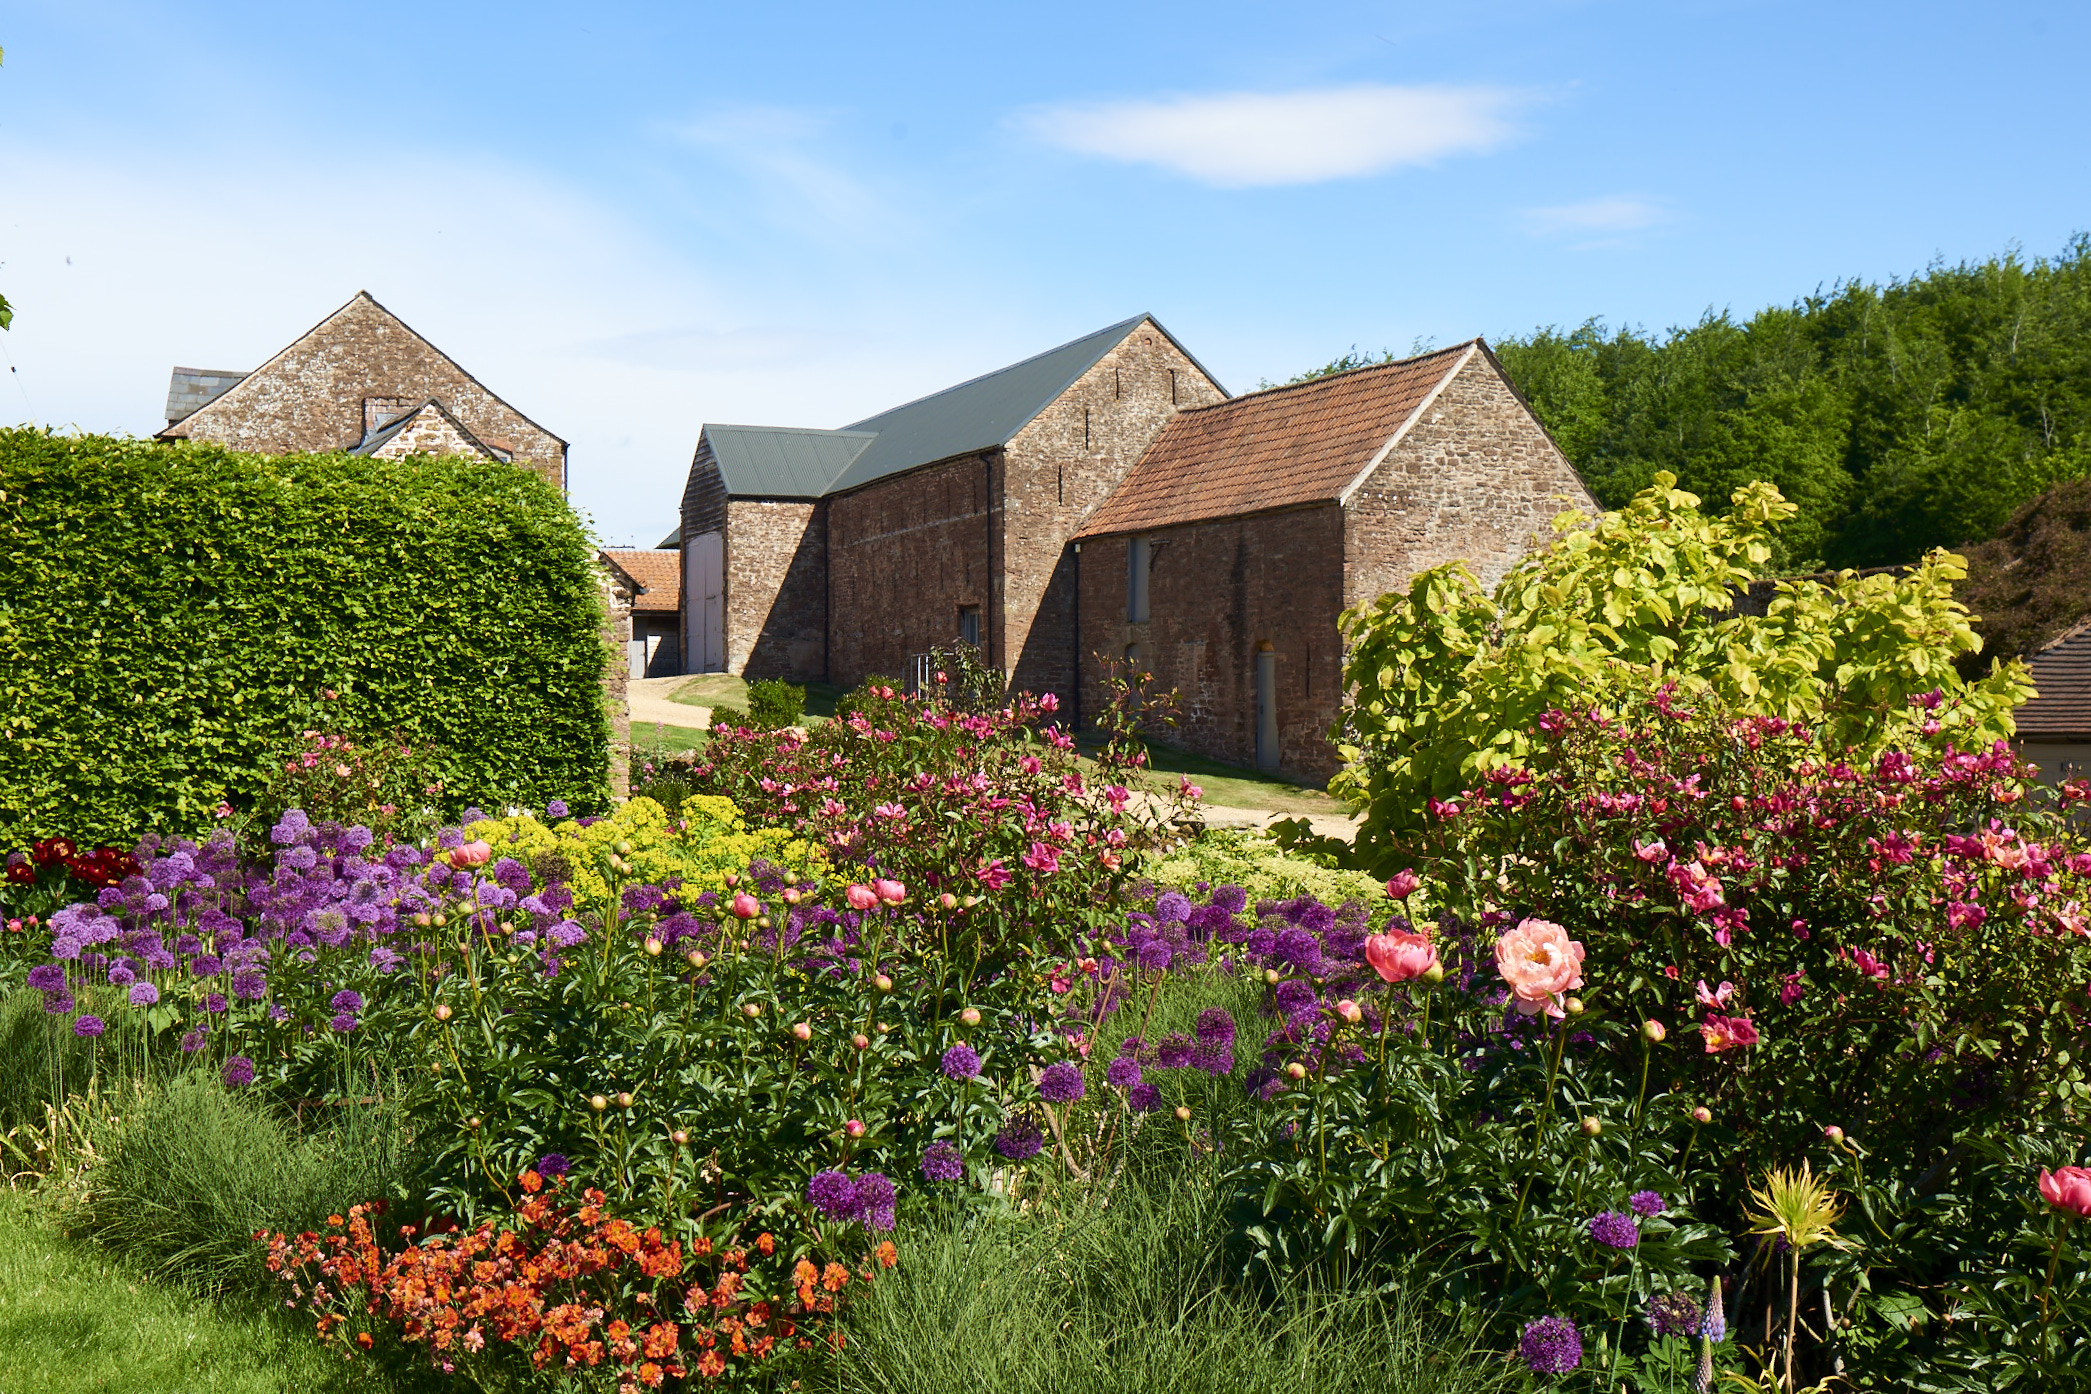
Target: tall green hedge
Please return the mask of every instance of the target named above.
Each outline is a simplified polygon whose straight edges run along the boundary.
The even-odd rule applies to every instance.
[[[562,496],[533,473],[494,461],[455,459],[375,460],[335,454],[251,455],[205,445],[0,429],[0,853],[45,835],[121,843],[149,830],[194,831],[222,798],[242,807],[264,788],[271,754],[316,721],[370,733],[394,731],[439,751],[445,805],[606,801],[610,743],[600,682],[605,656],[592,546]]]

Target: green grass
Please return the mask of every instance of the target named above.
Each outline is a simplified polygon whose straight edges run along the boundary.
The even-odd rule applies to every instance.
[[[20,1194],[0,1191],[0,1389],[10,1394],[81,1394],[85,1391],[148,1394],[304,1394],[334,1387],[338,1372],[308,1333],[278,1323],[251,1306],[219,1308],[175,1286],[154,1282],[129,1266],[86,1243],[66,1239]]]
[[[682,754],[701,750],[709,743],[709,732],[693,728],[669,726],[651,722],[634,722],[631,727],[631,744],[633,756],[640,757]]]
[[[1139,783],[1152,790],[1175,788],[1178,776],[1188,776],[1204,790],[1203,802],[1211,806],[1263,810],[1288,814],[1343,815],[1348,811],[1343,803],[1323,790],[1284,778],[1229,764],[1157,743],[1150,743],[1150,772]],[[1089,756],[1099,743],[1096,737],[1086,734],[1080,738],[1078,754],[1091,772],[1095,768]]]
[[[743,678],[727,673],[713,673],[694,676],[670,693],[670,700],[681,704],[721,709],[745,715],[748,710],[747,683]],[[847,691],[822,682],[799,683],[806,691],[805,716],[809,725],[832,719],[838,702]]]

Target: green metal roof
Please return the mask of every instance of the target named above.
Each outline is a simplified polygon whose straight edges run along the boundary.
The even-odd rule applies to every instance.
[[[702,428],[729,495],[738,497],[817,498],[828,492],[838,478],[876,438],[872,432],[707,424]]]

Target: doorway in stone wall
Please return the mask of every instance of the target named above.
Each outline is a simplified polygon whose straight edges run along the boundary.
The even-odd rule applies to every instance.
[[[1255,765],[1260,771],[1275,772],[1280,764],[1279,735],[1276,707],[1276,656],[1273,645],[1268,641],[1262,641],[1256,646],[1254,675],[1255,699]]]

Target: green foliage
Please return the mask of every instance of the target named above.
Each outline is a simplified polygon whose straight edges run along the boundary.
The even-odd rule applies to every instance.
[[[528,472],[492,461],[420,458],[392,461],[333,455],[250,456],[211,446],[0,431],[0,837],[2,847],[49,835],[128,843],[147,830],[193,830],[222,799],[248,808],[275,777],[269,758],[303,728],[384,732],[437,749],[446,806],[606,802],[609,747],[599,682],[605,657],[591,551],[584,532],[556,490]]]
[[[754,682],[748,689],[748,708],[750,723],[758,729],[773,730],[798,725],[804,710],[806,697],[806,689],[777,679]]]
[[[1430,799],[1449,800],[1490,770],[1526,758],[1542,740],[1534,725],[1549,708],[1615,710],[1670,682],[1686,695],[1710,691],[1747,709],[1819,726],[1831,745],[1866,755],[1910,725],[1909,696],[1937,687],[1959,696],[1953,718],[1964,744],[2009,735],[2012,709],[2030,693],[2021,664],[2006,664],[1971,684],[1954,672],[1953,659],[1980,646],[1967,613],[1951,596],[1964,564],[1953,553],[1933,552],[1902,577],[1883,574],[1781,582],[1765,616],[1732,612],[1733,595],[1770,555],[1774,530],[1795,508],[1766,483],[1738,488],[1727,516],[1704,515],[1698,498],[1661,473],[1623,508],[1590,521],[1572,512],[1555,520],[1556,543],[1521,560],[1489,596],[1458,562],[1419,573],[1407,589],[1345,613],[1351,699],[1339,721],[1338,745],[1350,765],[1330,785],[1367,809],[1347,863],[1387,876],[1400,867],[1403,840],[1423,828]]]
[[[1984,537],[2051,483],[2091,474],[2091,236],[2078,235],[2054,258],[2025,261],[2015,252],[1983,262],[1941,266],[1883,287],[1853,282],[1738,322],[1725,312],[1660,336],[1588,322],[1567,333],[1552,327],[1495,346],[1507,371],[1606,506],[1618,506],[1666,471],[1695,493],[1719,497],[1755,479],[1771,483],[1802,509],[1772,554],[1775,569],[1906,562],[1929,549]]]
[[[1158,886],[1190,887],[1200,883],[1241,886],[1252,903],[1309,895],[1332,906],[1354,899],[1371,903],[1385,894],[1376,879],[1361,872],[1325,866],[1316,861],[1292,854],[1260,832],[1216,828],[1187,841],[1143,869]]]
[[[1969,574],[1957,594],[1980,618],[1977,626],[1984,640],[1983,658],[2006,658],[2035,651],[2091,614],[2091,477],[2058,484],[2018,510],[1996,537],[1964,549]]]

